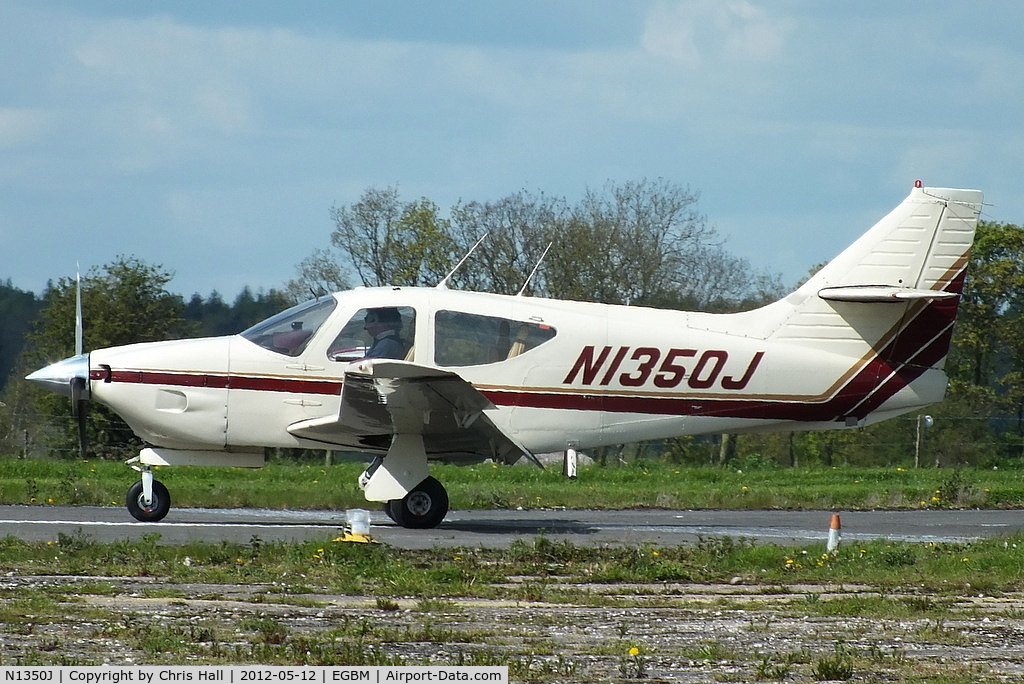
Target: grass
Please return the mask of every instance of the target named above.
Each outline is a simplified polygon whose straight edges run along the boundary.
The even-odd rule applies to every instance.
[[[975,601],[980,595],[1018,597],[1024,589],[1024,535],[959,544],[917,544],[881,541],[843,547],[829,556],[819,547],[792,548],[725,538],[705,539],[689,546],[593,548],[541,537],[515,542],[509,549],[453,548],[418,550],[321,541],[162,545],[156,534],[138,542],[99,543],[77,533],[53,543],[0,539],[0,567],[17,580],[0,589],[0,665],[99,664],[72,642],[109,643],[120,653],[145,663],[366,665],[447,663],[509,666],[513,681],[594,681],[596,666],[625,679],[658,678],[666,666],[729,670],[735,678],[718,681],[827,680],[873,677],[880,682],[997,681],[972,665],[939,666],[895,649],[892,644],[927,644],[931,650],[969,646],[964,624],[972,620],[989,625],[1020,618],[1019,610],[994,601],[981,613]],[[791,623],[831,624],[809,642],[776,641],[793,646],[788,651],[760,652],[721,635],[741,630],[762,643]],[[663,616],[704,621],[714,616],[733,625],[717,636],[702,629],[684,644],[673,630],[664,638],[653,633]],[[167,606],[145,614],[128,607],[128,597],[162,597]],[[507,622],[475,615],[488,602],[509,606]],[[727,596],[699,588],[726,585],[736,576],[747,578]],[[888,624],[902,637],[893,642],[876,628]],[[579,626],[598,608],[613,616]],[[337,595],[351,595],[348,612],[340,610]],[[216,603],[230,603],[218,617]]]
[[[446,485],[453,508],[651,508],[810,509],[1011,508],[1024,507],[1024,480],[1016,469],[948,468],[768,468],[743,471],[714,467],[693,468],[644,460],[621,467],[582,467],[576,480],[566,480],[555,467],[544,470],[528,466],[499,466],[487,463],[470,466],[434,465],[431,473]],[[273,461],[261,470],[183,467],[157,469],[157,477],[169,487],[175,507],[262,507],[280,509],[344,509],[367,505],[356,483],[364,463],[342,463],[330,466]],[[123,505],[126,489],[138,475],[117,461],[47,461],[0,458],[0,504]]]
[[[14,575],[94,576],[101,579],[48,590],[59,597],[75,594],[110,595],[116,591],[104,577],[165,577],[176,582],[259,585],[260,600],[301,605],[295,597],[327,586],[334,593],[382,597],[379,606],[396,607],[393,597],[418,597],[415,611],[433,613],[460,609],[451,599],[469,597],[526,601],[601,603],[601,597],[579,591],[578,585],[597,586],[624,583],[727,583],[734,577],[745,577],[759,586],[870,584],[880,593],[832,599],[805,592],[792,597],[791,604],[802,614],[901,618],[920,613],[943,618],[950,612],[942,597],[965,592],[991,594],[1024,590],[1024,535],[962,543],[913,544],[881,540],[841,547],[836,554],[824,554],[821,546],[800,548],[729,540],[705,540],[693,545],[669,547],[639,546],[594,548],[542,537],[514,542],[509,549],[436,548],[431,550],[405,550],[382,545],[337,544],[325,540],[294,543],[160,545],[158,534],[136,542],[98,543],[80,535],[62,535],[57,543],[33,543],[11,538],[0,540],[0,566]],[[929,595],[890,600],[884,592],[908,587]],[[22,598],[41,603],[37,613],[47,613],[48,592]],[[172,598],[177,594],[148,594]]]
[[[72,641],[117,643],[117,650],[147,663],[241,663],[343,665],[427,664],[507,665],[513,681],[587,681],[609,677],[658,679],[669,662],[711,673],[717,681],[864,679],[917,682],[998,681],[976,665],[926,663],[891,644],[917,642],[938,650],[969,646],[963,626],[967,620],[1021,620],[1024,585],[1024,535],[962,543],[846,542],[834,555],[821,546],[789,547],[721,536],[677,547],[633,546],[594,548],[542,537],[516,541],[508,549],[454,548],[407,550],[381,545],[335,544],[325,539],[299,543],[270,542],[164,545],[156,533],[134,542],[100,543],[78,532],[48,544],[0,538],[0,570],[13,580],[0,586],[0,665],[100,664],[107,657],[73,646]],[[447,485],[453,508],[803,508],[826,509],[1017,507],[1024,505],[1024,483],[1016,470],[874,468],[684,468],[654,461],[618,467],[580,469],[579,479],[568,481],[554,468],[436,465],[431,472]],[[175,506],[345,509],[367,506],[355,483],[363,464],[305,465],[276,461],[259,471],[217,468],[161,468],[157,475],[171,490]],[[116,461],[30,461],[0,458],[0,504],[123,505],[124,492],[137,475]],[[789,621],[821,621],[838,630],[827,643],[760,652],[703,632],[685,644],[651,636],[658,613],[703,620],[722,615],[764,643]],[[163,613],[151,616],[117,607],[119,596],[166,603]],[[362,606],[331,620],[298,621],[294,614],[337,614],[339,594]],[[488,602],[517,607],[505,623],[474,616]],[[972,600],[982,596],[1015,598],[1007,607],[980,613]],[[882,637],[876,625],[904,625],[897,643]],[[590,626],[578,625],[594,609],[617,616]],[[234,605],[222,620],[211,607],[193,610],[196,603]],[[686,588],[730,585],[728,596]]]

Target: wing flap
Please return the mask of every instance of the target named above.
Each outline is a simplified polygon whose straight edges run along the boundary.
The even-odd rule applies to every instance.
[[[287,431],[298,437],[334,444],[387,449],[392,434],[421,434],[428,456],[436,459],[463,462],[481,461],[490,458],[512,463],[527,452],[497,427],[483,411],[496,407],[468,382],[455,373],[407,362],[381,359],[353,364],[345,374],[338,415],[324,416],[292,424]]]

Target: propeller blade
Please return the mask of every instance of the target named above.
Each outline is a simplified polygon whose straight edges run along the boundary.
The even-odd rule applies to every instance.
[[[76,419],[77,426],[79,454],[83,458],[87,457],[88,451],[87,428],[87,415],[88,387],[87,380],[79,377],[73,377],[70,382],[72,416]]]
[[[77,420],[79,451],[82,456],[86,455],[88,447],[86,425],[86,402],[91,399],[89,353],[84,353],[81,278],[78,273],[76,286],[75,343],[76,355],[45,367],[27,375],[26,379],[41,385],[48,390],[71,399],[71,414]]]
[[[84,346],[84,331],[82,307],[82,296],[81,279],[80,272],[76,274],[76,309],[75,332],[75,355],[79,356],[83,354]]]

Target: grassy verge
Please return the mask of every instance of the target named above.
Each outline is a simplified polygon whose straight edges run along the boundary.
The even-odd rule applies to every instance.
[[[15,575],[155,576],[196,583],[244,583],[281,585],[283,591],[302,591],[281,578],[293,578],[298,587],[319,586],[337,593],[389,596],[502,598],[559,602],[580,600],[570,587],[581,584],[662,583],[724,583],[744,578],[755,584],[867,584],[881,588],[912,587],[936,594],[958,594],[964,591],[994,593],[1024,590],[1024,538],[1012,537],[964,543],[915,544],[880,540],[843,546],[836,554],[824,554],[822,546],[792,547],[728,538],[705,538],[692,545],[672,547],[639,546],[595,548],[539,537],[530,542],[517,541],[507,550],[476,548],[437,548],[430,550],[405,550],[382,545],[346,544],[325,540],[300,543],[264,542],[254,537],[249,544],[199,543],[172,546],[160,544],[159,533],[135,542],[98,543],[83,534],[61,535],[58,542],[40,543],[8,538],[0,540],[0,566]],[[531,578],[537,583],[526,597],[521,581],[507,586],[509,577]],[[891,613],[895,608],[881,601],[872,609]],[[558,586],[570,586],[563,595]]]
[[[626,466],[582,468],[577,480],[566,480],[555,467],[543,470],[527,466],[500,467],[489,463],[464,467],[433,465],[432,472],[448,489],[453,509],[522,507],[615,508],[650,507],[676,509],[728,508],[737,509],[787,509],[1010,508],[1024,507],[1024,481],[1019,470],[924,468],[815,468],[739,470],[724,468],[685,468],[654,462],[640,462]],[[158,469],[157,477],[169,487],[176,507],[258,507],[302,509],[343,509],[366,504],[355,482],[364,464],[346,463],[330,466],[273,462],[261,470],[186,467]],[[37,461],[0,458],[0,504],[36,504],[123,505],[125,490],[138,476],[121,463],[105,461]]]
[[[0,585],[0,660],[1,665],[219,663],[341,665],[440,664],[509,666],[512,682],[658,681],[817,681],[1004,682],[985,641],[1022,625],[1024,536],[959,544],[911,544],[880,541],[843,547],[835,555],[823,556],[820,547],[790,548],[719,537],[673,548],[635,547],[595,549],[539,537],[504,550],[464,548],[417,551],[330,542],[162,545],[156,535],[140,541],[100,544],[79,534],[49,544],[0,539],[0,564],[12,579]]]

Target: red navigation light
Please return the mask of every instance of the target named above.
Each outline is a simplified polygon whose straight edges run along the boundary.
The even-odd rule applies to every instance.
[[[914,187],[917,188],[922,188],[923,184],[922,180],[918,179],[914,181]]]

